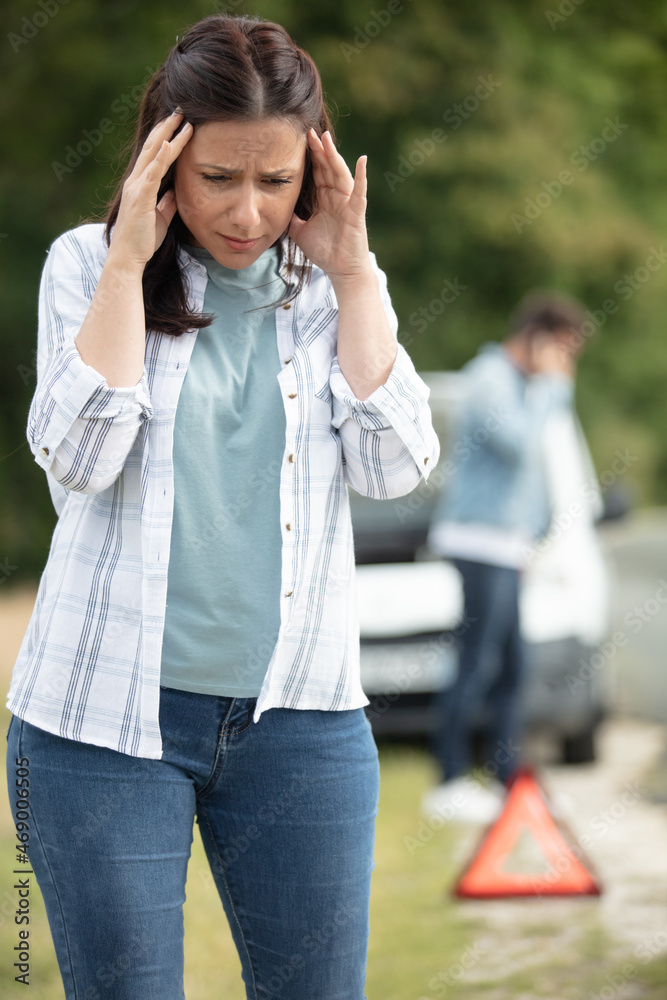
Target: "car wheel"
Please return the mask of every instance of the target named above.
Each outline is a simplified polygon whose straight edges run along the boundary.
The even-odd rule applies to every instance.
[[[562,755],[563,763],[568,764],[581,764],[593,762],[596,758],[595,743],[595,729],[592,727],[573,736],[565,737],[562,742]]]

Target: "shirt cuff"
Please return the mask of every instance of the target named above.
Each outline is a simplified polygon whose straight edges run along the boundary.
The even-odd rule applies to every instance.
[[[333,400],[333,425],[338,429],[346,419],[353,419],[362,426],[370,430],[375,430],[392,426],[390,422],[383,414],[381,407],[382,395],[380,391],[385,386],[380,386],[365,400],[361,401],[355,395],[340,368],[336,354],[333,359],[330,375],[330,384]]]
[[[36,461],[46,472],[50,469],[55,451],[78,418],[94,420],[115,419],[122,417],[149,419],[153,414],[145,369],[139,382],[133,387],[109,387],[104,377],[92,367],[84,363],[75,345],[71,345],[59,355],[54,367],[44,373],[44,395],[41,400],[40,409],[42,413],[48,412],[48,419],[38,420],[32,436],[32,443]]]
[[[391,370],[384,384],[378,387],[367,399],[362,401],[356,398],[339,366],[337,356],[333,359],[330,376],[333,405],[332,425],[339,429],[346,419],[351,419],[369,431],[379,431],[392,428],[406,445],[424,476],[435,465],[439,456],[439,446],[437,436],[433,430],[428,402],[430,390],[417,373],[411,359],[402,345],[398,343],[397,355]]]

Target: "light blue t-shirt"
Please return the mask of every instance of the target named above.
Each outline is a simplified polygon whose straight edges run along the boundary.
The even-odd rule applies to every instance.
[[[277,347],[274,308],[247,311],[276,302],[284,292],[277,247],[269,249],[248,267],[237,271],[223,266],[202,248],[187,248],[205,264],[208,276],[203,309],[216,317],[211,325],[199,331],[177,405],[173,450],[175,495],[160,683],[166,687],[224,696],[257,697],[277,638],[280,624],[281,541],[279,495],[280,472],[285,444],[285,414],[277,377],[281,367]]]

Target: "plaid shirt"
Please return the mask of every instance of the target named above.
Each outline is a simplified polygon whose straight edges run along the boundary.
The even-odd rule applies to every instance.
[[[29,413],[27,435],[36,462],[45,470],[58,518],[32,616],[14,669],[7,705],[13,714],[49,732],[141,757],[161,758],[162,748],[158,717],[161,650],[165,614],[174,489],[172,442],[178,398],[197,334],[194,330],[177,337],[149,331],[146,337],[145,368],[139,384],[129,388],[110,388],[101,374],[83,362],[74,343],[107,256],[102,224],[86,224],[57,237],[49,252],[40,283],[37,385]],[[281,368],[278,378],[286,415],[286,439],[280,475],[282,555],[279,635],[256,706],[255,721],[270,707],[343,711],[367,704],[359,678],[359,642],[352,531],[346,482],[362,494],[381,499],[405,495],[427,476],[438,460],[439,448],[427,401],[429,392],[401,344],[389,378],[363,402],[356,398],[336,362],[338,305],[326,274],[314,266],[311,281],[291,304],[276,308],[276,332]],[[179,262],[186,279],[192,308],[202,311],[207,277],[203,263],[181,249]],[[386,312],[396,337],[397,320],[388,295],[386,278],[373,259]]]

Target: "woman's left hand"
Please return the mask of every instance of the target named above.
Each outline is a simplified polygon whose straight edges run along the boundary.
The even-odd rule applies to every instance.
[[[326,273],[333,283],[367,276],[370,266],[369,250],[365,219],[367,182],[366,173],[366,155],[358,159],[353,177],[343,158],[338,152],[328,130],[320,140],[314,129],[310,129],[307,138],[312,158],[314,180],[317,192],[317,207],[310,219],[305,221],[293,215],[288,233],[309,259]]]

